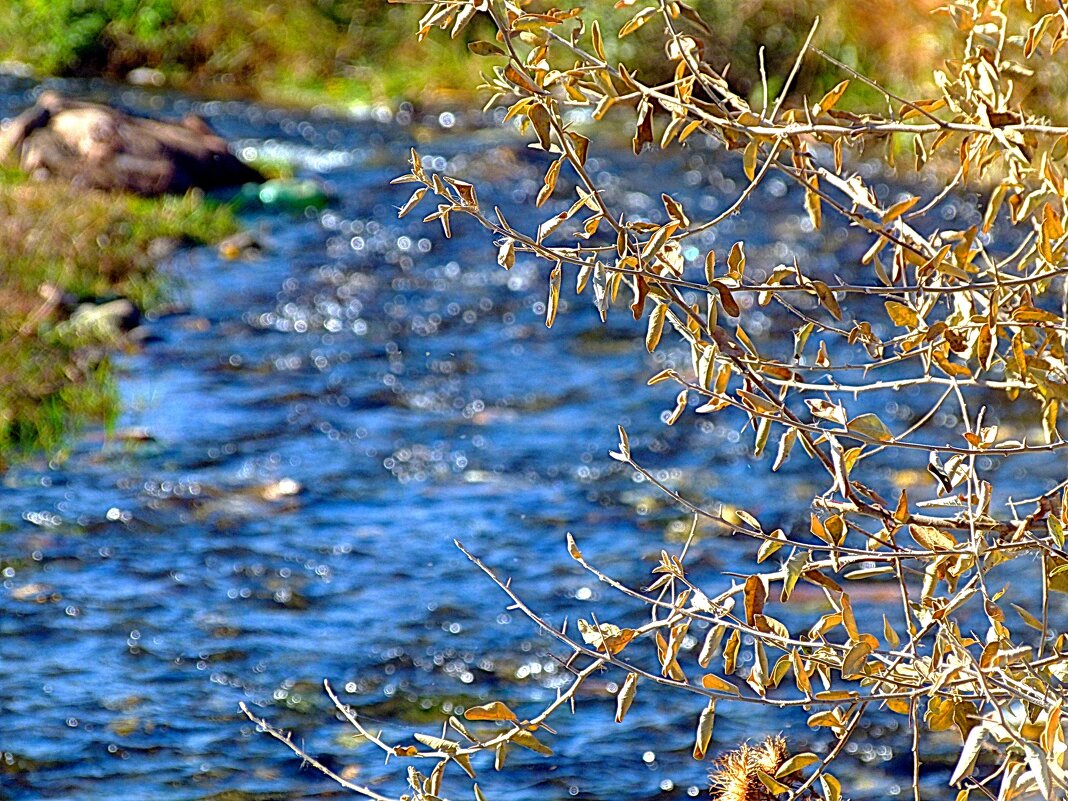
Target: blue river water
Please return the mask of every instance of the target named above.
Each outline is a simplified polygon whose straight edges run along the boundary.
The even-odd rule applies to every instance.
[[[208,248],[180,250],[163,264],[175,283],[173,306],[148,320],[149,342],[117,363],[124,411],[114,434],[84,431],[63,462],[30,461],[0,479],[0,800],[99,798],[156,801],[327,798],[341,791],[250,725],[237,710],[241,700],[284,728],[337,769],[384,792],[399,792],[403,771],[333,718],[320,681],[328,678],[348,702],[400,743],[412,729],[434,734],[454,709],[497,698],[533,715],[567,680],[558,653],[452,545],[457,538],[515,584],[529,604],[554,622],[595,614],[635,625],[643,614],[574,565],[563,542],[570,530],[589,559],[626,582],[642,584],[662,548],[678,546],[689,524],[686,514],[607,456],[623,423],[642,462],[668,483],[704,501],[746,508],[769,526],[799,524],[826,480],[801,462],[773,475],[735,419],[686,416],[671,428],[662,421],[675,402],[671,384],[644,387],[650,374],[689,357],[664,346],[652,357],[643,352],[644,328],[620,305],[603,326],[589,299],[567,290],[554,330],[544,328],[545,270],[527,261],[501,271],[488,237],[460,220],[450,241],[416,214],[397,220],[406,187],[390,187],[415,143],[428,166],[473,180],[515,222],[530,220],[546,159],[484,119],[377,113],[351,118],[81,84],[76,90],[160,115],[201,114],[249,156],[289,161],[300,175],[323,182],[334,198],[323,210],[248,210],[241,219],[262,247],[231,261]],[[675,799],[707,794],[707,767],[689,757],[700,699],[643,688],[624,724],[613,724],[615,674],[591,682],[575,715],[556,715],[553,759],[514,752],[504,774],[482,765],[479,780],[489,799]],[[625,153],[593,153],[590,169],[629,210],[657,218],[661,186],[674,186],[694,215],[723,210],[744,184],[733,159],[699,142],[686,152],[648,153],[631,166]],[[727,221],[701,243],[722,250],[745,236],[753,265],[799,260],[853,261],[867,243],[844,227],[814,237],[791,190],[773,178],[759,188],[750,211]],[[910,765],[898,721],[876,721],[844,759],[852,798],[891,797],[908,786]],[[797,749],[827,746],[804,727],[804,713],[774,715],[742,703],[720,707],[714,738],[716,750],[781,730]],[[697,539],[688,561],[694,576],[722,587],[720,572],[751,558],[754,546],[708,532]],[[6,117],[28,103],[39,86],[6,78],[0,112]],[[756,337],[788,331],[788,319],[771,307],[753,317]],[[930,773],[933,798],[950,792],[936,760]],[[889,410],[903,420],[916,412],[901,398]],[[960,203],[951,214],[976,215],[974,204]]]

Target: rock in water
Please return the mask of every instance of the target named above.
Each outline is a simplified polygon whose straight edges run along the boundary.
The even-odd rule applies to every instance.
[[[195,187],[207,190],[264,181],[264,176],[231,153],[225,140],[216,134],[203,119],[190,115],[177,124],[131,115],[110,106],[67,99],[54,92],[44,92],[33,107],[22,113],[0,135],[0,162],[17,157],[21,168],[31,173],[43,172],[81,187],[127,191],[148,196],[170,193],[180,194]]]

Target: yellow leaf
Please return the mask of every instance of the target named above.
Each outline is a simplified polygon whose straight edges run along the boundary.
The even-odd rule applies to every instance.
[[[743,278],[746,263],[743,242],[736,242],[732,247],[728,255],[728,276],[739,281]]]
[[[799,652],[794,648],[790,653],[791,664],[795,675],[795,683],[799,690],[803,692],[807,695],[811,695],[812,688],[808,672],[805,670],[802,659]]]
[[[958,544],[952,535],[945,531],[929,526],[913,524],[909,526],[909,534],[920,546],[928,550],[934,551],[955,549]]]
[[[498,263],[503,269],[507,270],[514,266],[515,258],[515,240],[509,237],[504,240],[501,245],[498,252]]]
[[[751,626],[755,615],[762,614],[767,595],[767,589],[762,579],[758,576],[752,575],[747,578],[744,588],[744,595],[746,622]]]
[[[449,740],[433,736],[420,733],[413,734],[414,739],[436,751],[449,754],[454,753],[459,747],[459,743]]]
[[[759,151],[759,145],[757,141],[753,139],[746,147],[743,156],[743,169],[746,176],[751,182],[755,176],[757,158]]]
[[[814,280],[812,286],[820,302],[837,321],[842,319],[841,310],[832,290],[828,286],[825,282]]]
[[[824,798],[828,801],[841,801],[841,786],[836,777],[828,773],[824,773],[820,775],[820,780],[824,793]]]
[[[775,778],[781,778],[803,769],[813,764],[820,762],[820,757],[813,753],[809,752],[805,752],[794,755],[787,760],[778,768],[775,774]]]
[[[592,38],[594,50],[596,54],[602,62],[606,61],[606,57],[603,38],[598,21],[594,20],[592,27]]]
[[[877,415],[868,413],[861,415],[848,422],[847,425],[848,430],[853,431],[871,439],[881,442],[888,442],[893,440],[893,435]]]
[[[633,639],[637,632],[632,629],[619,627],[612,624],[602,623],[595,627],[591,625],[581,618],[578,622],[578,627],[584,642],[592,646],[599,651],[607,651],[613,655],[619,652]]]
[[[805,182],[810,188],[806,189],[804,201],[805,208],[814,229],[819,230],[821,226],[821,198],[818,191],[819,187],[817,179],[815,177]]]
[[[637,30],[645,24],[657,11],[656,7],[644,8],[630,20],[623,25],[619,32],[618,37],[623,38]]]
[[[788,792],[791,789],[786,785],[776,780],[763,770],[757,769],[757,776],[760,781],[771,794],[776,795]]]
[[[728,675],[733,674],[737,665],[737,656],[741,641],[740,633],[736,628],[731,634],[724,649],[724,672]]]
[[[1039,620],[1024,608],[1014,603],[1009,603],[1025,623],[1032,628],[1039,631],[1043,631],[1043,626],[1040,620]]]
[[[913,196],[893,204],[884,213],[881,220],[884,224],[892,221],[903,215],[915,205],[921,199],[917,196]]]
[[[862,640],[856,643],[846,654],[843,660],[841,670],[843,678],[858,678],[864,675],[863,667],[873,650],[871,646],[868,642]]]
[[[568,551],[572,558],[579,562],[583,562],[583,555],[578,547],[573,535],[569,532],[566,533],[566,539]]]
[[[707,668],[713,656],[719,648],[724,632],[725,634],[726,628],[724,624],[719,624],[710,628],[703,642],[698,658],[698,664],[703,668]]]
[[[785,603],[788,601],[801,574],[803,573],[808,562],[809,552],[801,550],[796,552],[790,556],[785,566],[786,576],[783,581],[783,586],[780,595],[780,602]]]
[[[401,218],[407,214],[418,204],[425,194],[428,189],[425,187],[419,187],[414,192],[407,202],[398,210],[398,217]]]
[[[917,313],[912,309],[904,304],[894,301],[886,301],[884,304],[888,315],[895,325],[904,327],[915,328],[919,325],[919,318]]]
[[[841,717],[835,709],[815,713],[807,718],[807,724],[809,728],[826,727],[838,728],[842,723]]]
[[[906,715],[910,714],[910,707],[908,702],[902,699],[896,698],[887,699],[886,706],[892,711],[898,714]]]
[[[476,55],[484,56],[497,55],[505,55],[505,51],[498,46],[486,41],[475,41],[468,44],[468,49]]]
[[[1044,310],[1029,306],[1021,306],[1013,311],[1011,316],[1013,321],[1025,323],[1038,323],[1063,324],[1063,319],[1057,315]]]
[[[551,139],[551,116],[548,110],[538,102],[528,107],[527,114],[534,128],[542,149],[548,152],[552,148]]]
[[[469,754],[458,753],[453,755],[453,759],[459,764],[464,771],[470,778],[474,779],[476,776]]]
[[[715,278],[715,271],[716,255],[715,250],[710,250],[706,255],[704,264],[706,283],[711,284]]]
[[[889,645],[894,648],[898,647],[900,640],[896,632],[891,625],[885,613],[883,616],[883,630],[884,638]]]
[[[689,227],[690,221],[681,204],[667,194],[662,194],[662,201],[668,216],[682,227]]]
[[[756,560],[758,564],[764,561],[780,549],[785,543],[786,536],[781,529],[777,529],[761,544]],[[793,431],[796,433],[796,429],[789,429]]]

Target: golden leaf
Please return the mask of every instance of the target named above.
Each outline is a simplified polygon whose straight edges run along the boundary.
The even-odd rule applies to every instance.
[[[843,80],[823,96],[813,110],[813,115],[817,116],[832,109],[842,97],[849,85],[849,80]]]
[[[667,311],[667,307],[661,303],[657,303],[650,314],[646,336],[645,344],[648,352],[654,352],[660,340],[662,333]]]
[[[498,701],[493,701],[486,704],[469,708],[465,711],[464,716],[467,720],[478,721],[517,721],[518,719],[514,712],[506,705],[502,702]]]
[[[701,713],[698,720],[693,755],[694,759],[699,760],[703,759],[706,753],[711,740],[715,714],[715,699],[710,699],[708,703]]]
[[[702,677],[701,682],[702,686],[712,691],[727,693],[734,695],[738,695],[739,691],[737,687],[729,682],[713,674],[707,674]]]
[[[841,670],[843,678],[858,678],[864,675],[863,669],[866,663],[868,656],[870,656],[873,650],[872,646],[866,641],[859,641],[851,647],[843,659]]]
[[[895,325],[912,328],[916,328],[919,324],[919,318],[917,313],[909,307],[901,303],[894,301],[887,301],[884,303],[888,316]]]
[[[517,745],[521,746],[544,756],[553,756],[553,750],[542,743],[531,733],[525,730],[516,730],[509,739]]]

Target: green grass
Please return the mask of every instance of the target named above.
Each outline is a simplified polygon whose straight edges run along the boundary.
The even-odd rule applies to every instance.
[[[0,58],[18,60],[47,75],[102,75],[122,80],[135,67],[157,68],[173,86],[220,95],[244,94],[279,103],[307,106],[325,102],[340,106],[389,100],[430,98],[436,91],[470,90],[478,84],[481,64],[467,55],[466,38],[421,46],[413,38],[423,8],[390,5],[384,0],[165,0],[10,0],[0,5]]]
[[[238,228],[230,209],[194,194],[156,199],[91,191],[80,193],[76,204],[56,202],[70,193],[70,186],[55,181],[30,182],[18,170],[0,169],[0,465],[34,450],[56,451],[66,442],[70,432],[87,421],[110,422],[119,409],[108,357],[123,341],[105,332],[73,328],[62,324],[73,303],[126,297],[143,310],[159,303],[166,294],[149,255],[151,243],[162,238],[192,244],[215,242]],[[66,299],[60,304],[48,302],[57,293]]]

